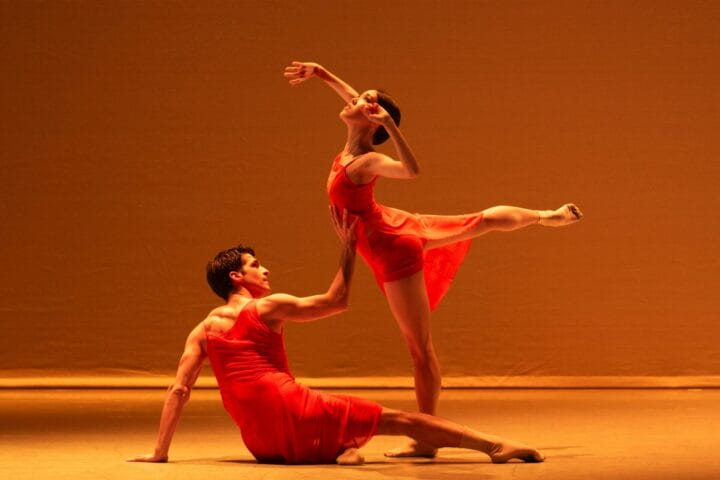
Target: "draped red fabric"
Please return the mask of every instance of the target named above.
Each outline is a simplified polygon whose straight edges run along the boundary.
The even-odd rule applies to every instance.
[[[366,184],[354,184],[346,174],[346,165],[339,164],[339,154],[333,162],[327,184],[330,201],[339,211],[347,210],[348,214],[360,217],[357,233],[358,238],[357,249],[374,274],[378,284],[383,290],[383,283],[400,279],[423,270],[426,288],[431,310],[436,308],[449,288],[451,283],[471,244],[471,239],[452,242],[453,238],[476,226],[483,218],[482,212],[463,215],[433,215],[415,214],[382,205],[374,201],[373,190],[376,179]],[[440,247],[426,250],[422,248],[428,240],[447,240],[451,242]]]

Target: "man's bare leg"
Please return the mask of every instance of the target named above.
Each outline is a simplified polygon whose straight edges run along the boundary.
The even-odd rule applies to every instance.
[[[383,408],[377,434],[382,435],[406,435],[422,443],[436,448],[449,447],[467,448],[486,453],[494,463],[504,463],[512,459],[517,459],[527,462],[542,462],[545,458],[538,450],[524,444],[497,436],[486,434],[470,428],[462,426],[449,420],[427,414],[406,412]]]

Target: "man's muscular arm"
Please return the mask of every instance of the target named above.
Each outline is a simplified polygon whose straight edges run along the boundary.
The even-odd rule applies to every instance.
[[[205,358],[205,354],[202,347],[202,341],[205,335],[203,325],[201,322],[190,334],[187,339],[184,351],[180,359],[175,381],[168,389],[161,416],[157,441],[154,453],[127,460],[133,462],[166,462],[168,458],[168,452],[175,431],[180,419],[184,405],[189,400],[192,387],[195,383],[200,372]]]
[[[260,317],[268,324],[272,326],[279,326],[284,321],[294,321],[299,322],[316,320],[325,317],[344,311],[347,307],[351,280],[353,274],[355,258],[355,245],[356,241],[354,231],[356,221],[348,226],[347,213],[343,211],[341,223],[337,219],[337,212],[333,212],[333,222],[339,237],[343,243],[340,260],[340,267],[327,291],[322,294],[305,297],[297,297],[286,294],[276,294],[270,295],[260,300],[257,306]]]

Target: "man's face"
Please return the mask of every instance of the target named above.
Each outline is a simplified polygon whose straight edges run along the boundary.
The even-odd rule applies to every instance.
[[[242,255],[243,265],[241,269],[242,277],[242,285],[250,291],[253,296],[270,293],[269,273],[269,270],[262,266],[257,258],[247,252]]]

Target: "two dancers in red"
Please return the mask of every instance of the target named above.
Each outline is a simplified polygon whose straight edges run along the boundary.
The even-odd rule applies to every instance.
[[[370,90],[360,93],[321,65],[309,62],[293,62],[283,73],[293,86],[315,77],[321,79],[339,95],[346,104],[338,116],[347,125],[347,136],[342,150],[333,161],[327,185],[331,205],[340,211],[345,210],[358,221],[358,251],[372,270],[406,342],[413,362],[416,398],[420,412],[435,415],[442,379],[431,337],[430,313],[438,304],[447,290],[470,245],[471,239],[492,231],[510,231],[533,225],[558,227],[571,224],[583,218],[580,210],[574,204],[566,204],[555,210],[534,210],[509,206],[497,206],[466,215],[431,215],[413,214],[379,204],[374,200],[373,189],[378,178],[411,179],[419,175],[420,167],[409,145],[399,128],[400,111],[394,100],[382,91]],[[385,454],[389,456],[435,456],[436,449],[428,445],[411,442]],[[374,146],[390,138],[397,154],[397,159],[375,151]]]
[[[135,458],[131,461],[165,462],[183,408],[206,358],[210,361],[219,386],[225,408],[238,425],[247,447],[258,461],[284,463],[322,463],[359,464],[364,461],[357,449],[375,435],[407,435],[413,441],[387,455],[394,456],[434,456],[440,446],[471,448],[488,454],[497,464],[514,458],[529,462],[543,461],[544,456],[533,447],[474,430],[435,416],[440,387],[440,374],[430,335],[429,315],[445,294],[473,238],[491,231],[509,231],[531,225],[562,226],[577,222],[582,216],[578,208],[570,203],[556,210],[540,211],[502,205],[467,215],[449,216],[411,214],[376,203],[372,188],[379,177],[404,179],[419,175],[419,165],[398,127],[400,116],[396,103],[386,94],[371,89],[361,94],[318,64],[294,62],[284,73],[294,85],[316,76],[321,78],[347,102],[340,116],[349,129],[345,146],[332,165],[327,187],[336,230],[343,244],[340,269],[326,293],[302,298],[284,294],[270,294],[269,272],[261,265],[252,249],[237,247],[220,252],[208,265],[208,283],[226,303],[213,311],[189,334],[174,382],[167,392],[154,453]],[[356,249],[372,269],[408,345],[414,363],[416,395],[421,414],[387,409],[365,399],[316,392],[296,383],[288,367],[282,332],[285,321],[306,322],[336,314],[346,308]],[[373,146],[390,138],[394,142],[399,160],[373,151]]]

